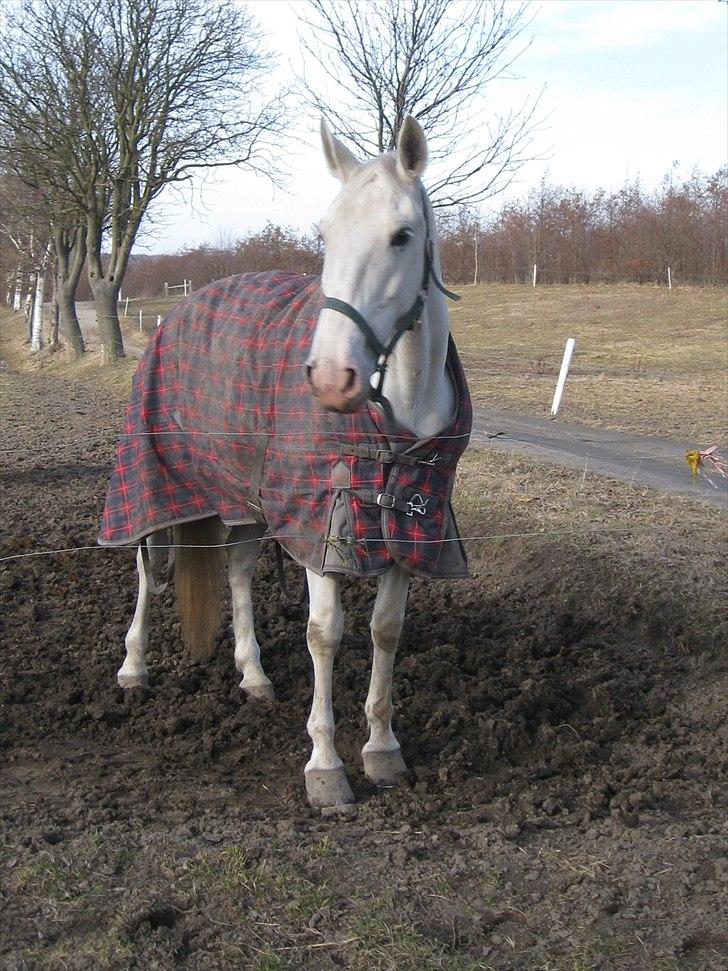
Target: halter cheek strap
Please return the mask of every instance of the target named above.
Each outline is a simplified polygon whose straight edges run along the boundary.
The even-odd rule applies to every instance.
[[[327,297],[323,305],[323,309],[332,309],[349,318],[359,329],[376,358],[376,367],[370,378],[371,389],[369,395],[369,399],[382,405],[388,418],[393,420],[393,414],[390,402],[383,396],[382,387],[389,358],[401,336],[419,321],[424,308],[430,279],[446,297],[455,301],[460,300],[460,296],[446,289],[436,275],[433,264],[433,249],[431,229],[424,190],[420,186],[426,230],[423,277],[420,291],[412,306],[405,314],[398,318],[387,342],[382,343],[364,317],[351,305],[335,297]]]

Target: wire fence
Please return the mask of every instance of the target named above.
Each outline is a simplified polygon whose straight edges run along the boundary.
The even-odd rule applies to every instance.
[[[675,524],[665,526],[653,525],[640,527],[631,525],[617,526],[595,526],[582,529],[562,530],[539,530],[519,532],[503,532],[429,540],[397,538],[397,544],[441,545],[461,542],[465,543],[533,538],[586,536],[609,533],[657,534],[675,531]],[[320,540],[320,534],[311,532],[259,535],[248,539],[212,544],[155,543],[154,549],[225,549],[237,546],[267,541],[283,542],[313,539]],[[0,556],[0,563],[17,560],[82,552],[128,552],[137,550],[139,541],[127,544],[105,545],[98,544],[54,549],[37,550]],[[706,524],[705,532],[713,532],[713,527]],[[695,526],[690,526],[691,533],[695,531]]]

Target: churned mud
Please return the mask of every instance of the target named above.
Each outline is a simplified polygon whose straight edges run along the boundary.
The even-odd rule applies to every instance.
[[[369,660],[367,625],[374,585],[346,585],[347,628],[334,677],[339,747],[359,803],[352,816],[323,816],[306,807],[303,783],[311,678],[303,609],[282,605],[270,552],[262,557],[254,595],[264,664],[279,696],[274,709],[247,702],[237,687],[228,606],[213,660],[195,665],[184,655],[170,592],[153,603],[149,658],[151,688],[123,693],[115,682],[136,592],[133,551],[92,550],[0,561],[1,713],[0,968],[454,969],[723,969],[728,961],[728,862],[725,622],[716,577],[697,570],[660,601],[653,576],[614,573],[609,563],[546,533],[535,545],[512,538],[473,556],[473,579],[456,583],[415,583],[395,673],[395,727],[412,774],[409,786],[377,792],[363,778],[360,761]],[[123,408],[108,392],[4,368],[2,380],[2,556],[93,545]]]

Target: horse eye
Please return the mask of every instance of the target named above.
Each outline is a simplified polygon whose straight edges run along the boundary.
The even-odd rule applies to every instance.
[[[391,245],[396,248],[403,248],[409,241],[412,237],[412,232],[408,229],[401,229],[394,234],[391,240]]]

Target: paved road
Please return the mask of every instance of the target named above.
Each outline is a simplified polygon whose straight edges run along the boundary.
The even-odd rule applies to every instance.
[[[715,476],[713,486],[702,472],[694,482],[684,456],[687,450],[714,443],[681,442],[633,435],[571,423],[510,414],[496,413],[475,409],[473,441],[500,450],[530,455],[546,461],[613,477],[619,480],[693,498],[698,498],[728,510],[728,482]],[[98,341],[93,303],[78,303],[77,310],[83,333],[93,342]],[[141,357],[143,350],[143,338],[133,342],[126,340],[126,350],[130,356]]]
[[[707,501],[728,511],[728,481],[713,475],[713,486],[702,472],[694,482],[685,458],[686,451],[714,443],[683,442],[627,434],[610,430],[546,419],[490,412],[476,408],[473,441],[504,451],[522,453],[548,461],[609,476],[628,482]],[[495,438],[489,436],[502,432]]]

